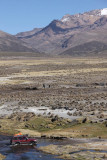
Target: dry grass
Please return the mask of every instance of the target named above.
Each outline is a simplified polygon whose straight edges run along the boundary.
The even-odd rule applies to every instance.
[[[37,131],[26,129],[17,129],[17,131],[22,133],[23,134],[28,134],[33,137],[41,137],[41,133]]]
[[[8,60],[10,59],[6,60],[1,60],[0,62],[0,66],[5,66],[3,65],[7,66],[11,65],[9,66],[18,65],[40,65],[47,64],[45,65],[50,64],[52,64],[50,65],[55,64],[61,64],[59,65],[68,64],[75,64],[73,65],[78,64],[84,64],[82,63],[87,64],[96,64],[103,63],[101,64],[106,63],[107,63],[107,59],[99,58],[37,58],[33,59],[21,59],[17,60],[19,59]]]
[[[87,144],[81,143],[83,144],[74,145],[70,144],[72,145],[50,145],[38,148],[40,149],[40,150],[45,152],[48,153],[54,154],[59,156],[60,158],[73,160],[103,160],[103,156],[104,158],[105,156],[104,160],[105,159],[107,158],[107,154],[106,153],[104,154],[105,153],[95,152],[91,152],[89,151],[81,152],[82,148],[83,149],[88,149],[86,150],[90,149],[90,143],[85,143]],[[101,143],[103,142],[100,142],[96,144],[97,146],[97,148],[95,147],[94,143],[92,143],[91,148],[92,149],[98,150],[98,149],[101,150],[105,149],[104,146],[106,147],[106,146],[105,142],[104,144]],[[103,145],[103,147],[101,146]],[[77,154],[76,152],[77,150]],[[78,152],[79,150],[80,152]],[[70,154],[71,153],[73,154]]]
[[[86,137],[85,138],[89,137],[87,138],[98,137],[107,138],[107,127],[104,126],[106,125],[100,124],[93,124],[87,123],[85,124],[81,124],[70,127],[72,128],[62,129],[57,129],[52,131],[44,132],[43,134],[47,136],[48,137],[50,137],[54,135],[54,137],[68,137],[79,138],[84,137],[82,138]]]
[[[6,157],[4,155],[0,154],[0,160],[4,160]]]
[[[10,74],[7,72],[6,76],[2,76],[5,78],[3,80],[1,77],[0,82],[3,84],[22,84],[23,82],[28,83],[33,83],[30,81],[26,80],[22,81],[21,78],[35,77],[34,78],[38,77],[42,78],[43,77],[50,77],[71,76],[75,75],[75,77],[79,74],[83,75],[92,74],[90,75],[95,74],[107,72],[107,67],[103,66],[102,67],[100,66],[99,68],[99,64],[105,64],[107,63],[107,60],[105,59],[67,59],[58,59],[52,58],[54,59],[42,59],[34,60],[36,59],[26,60],[4,60],[0,61],[0,66],[3,67],[4,67],[3,73],[4,75],[6,71],[5,69],[6,67],[12,70]],[[36,66],[40,66],[40,69],[43,64],[43,68],[37,71],[36,70]],[[44,65],[48,67],[44,71]],[[55,69],[51,69],[51,65],[53,65]],[[18,73],[15,73],[15,69],[19,70],[18,71]],[[31,66],[35,66],[32,71]],[[90,65],[86,67],[84,65]],[[65,67],[67,68],[65,69],[64,69],[64,65]],[[14,78],[15,80],[11,79]],[[68,67],[66,67],[66,66],[68,65]],[[97,65],[98,63],[98,66],[95,65]],[[20,78],[20,81],[19,79]]]

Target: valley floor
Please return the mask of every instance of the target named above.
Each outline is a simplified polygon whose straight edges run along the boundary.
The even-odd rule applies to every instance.
[[[1,106],[0,115],[10,114],[16,111],[20,112],[25,111],[33,112],[39,114],[44,115],[51,114],[58,114],[58,116],[73,119],[83,116],[85,116],[94,121],[103,122],[107,114],[107,59],[97,58],[54,58],[37,58],[33,59],[24,59],[2,60],[0,62],[0,100]]]
[[[50,138],[66,137],[71,138],[85,138],[90,138],[94,137],[107,139],[107,59],[105,58],[52,58],[32,58],[31,59],[25,58],[2,59],[0,62],[0,131],[3,133],[8,133],[12,134],[18,131],[27,132],[32,131],[32,136],[42,136]]]

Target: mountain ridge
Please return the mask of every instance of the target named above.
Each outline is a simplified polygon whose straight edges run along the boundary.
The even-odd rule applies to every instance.
[[[99,38],[103,43],[107,43],[107,38],[103,38],[107,35],[106,30],[107,32],[107,8],[103,9],[94,10],[80,14],[70,15],[69,14],[65,15],[60,19],[62,20],[54,20],[48,25],[40,30],[40,31],[33,34],[32,35],[21,38],[22,40],[32,47],[34,47],[41,52],[43,52],[51,54],[59,54],[70,48],[78,45],[83,44],[86,42],[93,41],[99,41]],[[102,32],[104,32],[103,35],[103,36],[101,36]]]
[[[76,15],[68,15],[70,14],[65,15],[59,20],[54,20],[47,25],[46,27],[42,28],[34,28],[34,29],[30,31],[17,33],[16,35],[13,35],[0,31],[0,51],[19,52],[39,52],[46,53],[52,55],[57,55],[62,53],[72,48],[82,45],[86,44],[86,46],[90,42],[97,42],[106,44],[107,42],[107,8],[103,8],[105,9],[101,9],[93,10],[88,12],[75,14]]]

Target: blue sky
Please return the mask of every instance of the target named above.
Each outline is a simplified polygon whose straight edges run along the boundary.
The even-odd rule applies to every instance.
[[[2,30],[11,34],[15,34],[19,32],[32,30],[34,28],[39,28],[44,27],[49,24],[52,20],[56,19],[60,19],[66,14],[72,14],[81,13],[95,9],[98,9],[107,8],[107,0],[0,0],[0,30]]]

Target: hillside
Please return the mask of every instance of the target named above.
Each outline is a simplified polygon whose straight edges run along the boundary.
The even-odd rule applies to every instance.
[[[20,40],[14,36],[9,34],[2,31],[0,31],[0,52],[39,52],[37,50],[32,48],[33,47],[29,47],[26,43],[21,40]]]
[[[31,31],[23,32],[18,33],[16,36],[16,37],[21,38],[31,36],[42,30],[42,28],[35,28]]]
[[[103,43],[95,41],[90,41],[92,42],[85,43],[81,45],[79,45],[69,49],[59,55],[63,55],[78,56],[88,56],[86,55],[90,56],[94,55],[98,56],[103,54],[104,51],[104,54],[106,50],[107,52],[107,45]]]

